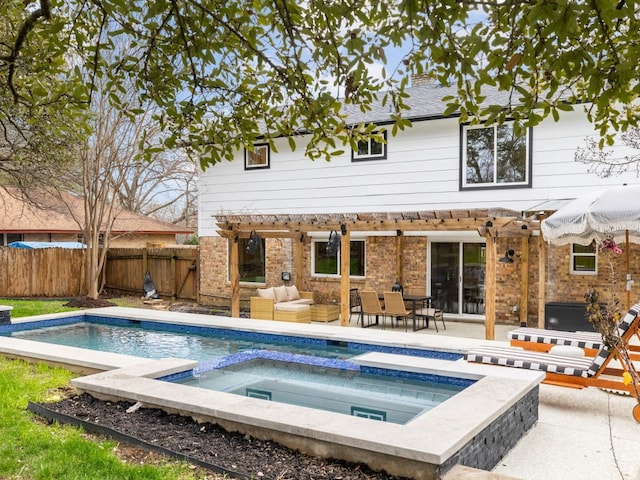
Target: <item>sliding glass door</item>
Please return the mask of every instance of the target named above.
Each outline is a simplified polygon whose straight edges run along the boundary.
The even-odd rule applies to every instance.
[[[434,304],[446,313],[464,315],[484,315],[484,292],[486,251],[484,243],[476,242],[457,242],[431,241],[430,246],[430,292],[434,300]]]

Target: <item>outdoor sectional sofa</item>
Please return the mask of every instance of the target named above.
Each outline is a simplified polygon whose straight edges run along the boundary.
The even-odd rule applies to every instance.
[[[296,286],[284,286],[272,287],[257,290],[258,296],[250,297],[250,315],[252,319],[259,319],[285,321],[301,323],[310,323],[311,319],[311,310],[310,306],[314,303],[314,296],[313,292],[299,292]]]

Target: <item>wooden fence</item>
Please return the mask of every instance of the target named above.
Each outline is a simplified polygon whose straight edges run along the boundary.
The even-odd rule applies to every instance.
[[[142,296],[145,272],[149,271],[157,291],[162,297],[198,301],[199,283],[198,261],[199,257],[199,250],[197,246],[181,246],[172,248],[117,248],[109,250],[105,270],[107,288],[115,292]],[[12,298],[19,297],[54,297],[63,298],[85,295],[84,250],[79,250],[52,248],[31,250],[5,247],[0,247],[0,296]]]
[[[198,261],[199,257],[199,250],[197,246],[181,246],[170,248],[111,248],[108,253],[106,269],[106,288],[124,293],[139,295],[143,295],[143,284],[145,273],[149,272],[157,292],[163,297],[198,301],[199,283]]]
[[[0,296],[7,297],[72,297],[86,294],[84,271],[84,251],[80,250],[53,248],[28,250],[16,248],[2,247],[0,251]]]

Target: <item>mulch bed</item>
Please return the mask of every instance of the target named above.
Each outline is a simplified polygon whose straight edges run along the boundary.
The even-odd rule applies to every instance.
[[[133,403],[100,401],[85,393],[45,406],[50,410],[107,427],[127,435],[213,465],[241,473],[250,478],[275,480],[402,480],[381,472],[374,472],[364,465],[351,464],[337,460],[328,460],[305,455],[270,441],[262,441],[239,433],[229,432],[214,424],[194,422],[191,418],[167,413],[159,409],[141,408],[131,413],[125,412]]]

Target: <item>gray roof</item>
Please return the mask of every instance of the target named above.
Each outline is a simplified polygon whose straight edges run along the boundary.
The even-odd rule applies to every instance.
[[[412,120],[424,120],[442,118],[447,105],[442,99],[447,96],[455,96],[458,88],[431,83],[407,88],[406,93],[410,96],[405,100],[410,109],[402,112],[403,117]],[[391,122],[390,115],[392,111],[390,104],[382,105],[382,99],[385,93],[381,93],[374,102],[370,105],[371,109],[363,113],[358,105],[348,104],[343,104],[343,112],[347,113],[349,123],[353,124],[364,123],[386,123]],[[486,98],[483,104],[488,105],[498,105],[507,106],[509,102],[509,93],[492,88],[486,86],[482,92]]]

